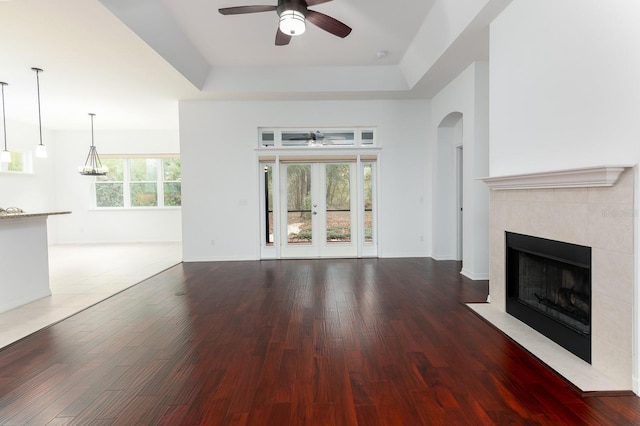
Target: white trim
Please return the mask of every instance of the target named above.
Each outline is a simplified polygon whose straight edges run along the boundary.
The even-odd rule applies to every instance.
[[[211,262],[232,262],[253,261],[257,261],[262,259],[256,256],[243,256],[239,257],[235,256],[196,256],[194,257],[187,257],[183,258],[182,263],[188,263]]]
[[[632,352],[633,356],[632,383],[634,393],[640,396],[640,218],[637,213],[634,216],[634,228],[635,232],[634,245],[634,299],[633,303]],[[634,211],[638,212],[640,208],[640,171],[638,167],[634,167]]]
[[[49,287],[38,292],[32,293],[19,299],[15,300],[11,300],[10,302],[1,304],[0,307],[0,313],[7,312],[16,308],[27,304],[46,297],[51,296],[51,291]]]
[[[479,178],[484,182],[493,190],[531,189],[554,188],[600,187],[614,186],[622,172],[627,168],[634,167],[631,165],[619,165],[617,166],[603,166],[542,172],[537,172],[524,174],[505,176]]]
[[[475,274],[467,271],[463,268],[460,272],[460,274],[470,279],[475,281],[480,280],[489,280],[489,273],[479,273]]]

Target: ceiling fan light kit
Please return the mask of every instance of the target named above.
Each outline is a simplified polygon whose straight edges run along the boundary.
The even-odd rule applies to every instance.
[[[336,36],[343,38],[350,34],[352,29],[348,26],[334,18],[312,10],[307,7],[329,2],[333,0],[278,0],[277,6],[265,5],[259,5],[228,7],[219,9],[219,13],[223,15],[233,15],[276,11],[279,17],[279,25],[276,35],[275,44],[280,46],[289,44],[291,37],[300,35],[305,32],[307,21],[328,32]]]
[[[306,30],[305,17],[301,12],[294,10],[285,10],[280,14],[279,29],[282,32],[287,35],[295,36],[303,34]]]

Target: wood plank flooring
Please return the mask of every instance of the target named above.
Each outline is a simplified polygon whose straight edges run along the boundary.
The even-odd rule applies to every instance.
[[[172,268],[67,319],[34,334],[0,351],[0,425],[366,425],[640,425],[640,398],[631,396],[581,398],[569,385],[462,304],[486,300],[487,283],[467,280],[458,273],[459,263],[417,259],[305,260],[250,262],[185,263]]]

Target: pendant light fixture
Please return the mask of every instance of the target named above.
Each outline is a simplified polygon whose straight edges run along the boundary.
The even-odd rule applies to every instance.
[[[39,78],[39,73],[43,71],[42,69],[35,67],[30,68],[36,72],[37,88],[38,109],[39,127],[39,143],[36,147],[35,156],[39,158],[47,158],[47,151],[46,147],[43,143],[42,136],[41,109],[40,95]]]
[[[4,141],[4,148],[0,156],[0,162],[7,163],[11,163],[11,154],[7,148],[6,125],[6,117],[4,97],[4,87],[9,84],[4,82],[0,82],[1,89],[2,93],[2,103],[3,119]]]
[[[84,165],[79,167],[79,172],[81,175],[92,176],[98,176],[105,175],[108,171],[108,167],[102,165],[94,143],[94,129],[93,124],[95,113],[88,113],[91,118],[91,146]]]

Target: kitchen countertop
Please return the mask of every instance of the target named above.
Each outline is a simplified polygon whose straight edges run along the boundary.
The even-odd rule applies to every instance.
[[[30,213],[32,212],[10,213],[0,212],[0,220],[11,219],[25,218],[54,215],[69,214],[72,212],[70,211],[60,211],[58,212],[38,212]]]

